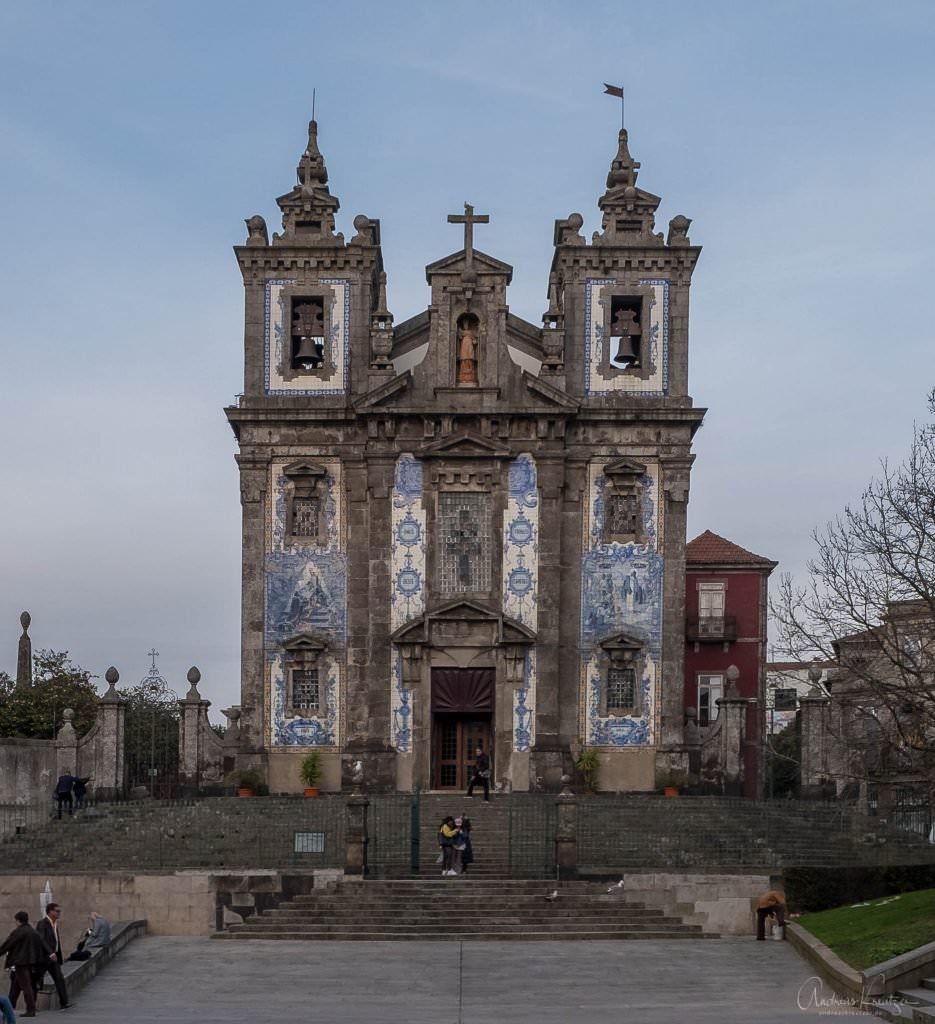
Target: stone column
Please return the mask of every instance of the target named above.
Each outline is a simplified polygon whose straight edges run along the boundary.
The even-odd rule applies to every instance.
[[[539,491],[538,616],[536,655],[537,683],[535,701],[536,725],[532,774],[533,789],[536,777],[541,777],[546,788],[554,792],[558,789],[561,775],[570,768],[567,761],[567,738],[562,742],[560,723],[559,682],[560,622],[562,595],[561,580],[562,558],[561,542],[563,507],[564,464],[558,458],[538,455],[536,459]]]
[[[578,805],[577,798],[568,785],[572,778],[568,775],[562,775],[561,782],[563,788],[556,801],[557,813],[556,848],[555,852],[558,877],[563,880],[577,877],[578,862],[577,839]]]
[[[804,799],[814,798],[819,800],[823,795],[822,780],[827,777],[829,769],[829,746],[831,739],[828,727],[828,715],[831,700],[818,683],[821,673],[819,669],[815,675],[816,665],[809,670],[809,677],[813,685],[808,694],[799,699],[800,759],[800,797]]]
[[[729,683],[726,697],[718,700],[720,724],[719,735],[719,757],[723,791],[725,795],[743,796],[743,762],[742,749],[748,700],[740,697],[737,685],[739,670],[733,665],[726,670]]]
[[[191,687],[184,699],[177,702],[180,710],[179,753],[179,772],[182,785],[197,792],[200,786],[204,761],[204,753],[201,728],[202,718],[206,717],[210,702],[201,698],[197,685],[201,677],[200,671],[194,665],[186,675]]]
[[[368,840],[367,819],[368,815],[369,799],[359,791],[348,795],[346,807],[345,841],[346,845],[345,858],[345,875],[364,876],[366,867],[366,848]]]
[[[665,499],[662,553],[664,558],[662,679],[660,688],[661,734],[657,742],[665,749],[679,748],[683,740],[684,711],[685,575],[686,568],[685,555],[690,469],[694,456],[662,458],[661,466],[662,474],[661,489]]]
[[[73,726],[74,710],[66,707],[63,711],[63,724],[59,730],[55,741],[56,751],[56,760],[57,776],[68,773],[77,774],[77,736]]]
[[[259,457],[242,454],[236,457],[240,470],[241,496],[243,523],[241,646],[241,679],[242,745],[245,752],[255,753],[263,751],[267,716],[264,704],[265,681],[264,638],[265,588],[265,514],[269,467],[268,461]]]
[[[99,799],[111,799],[122,795],[125,787],[125,702],[115,690],[120,676],[114,667],[110,667],[104,676],[110,687],[98,703],[97,716],[98,737],[93,780],[94,796]]]
[[[30,614],[25,611],[21,613],[20,620],[23,631],[19,640],[15,689],[29,689],[32,685],[32,654],[31,641],[28,635],[28,629],[31,622]]]

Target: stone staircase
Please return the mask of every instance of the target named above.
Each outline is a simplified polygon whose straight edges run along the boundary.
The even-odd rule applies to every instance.
[[[547,881],[476,878],[467,876],[416,880],[344,881],[334,888],[299,897],[214,935],[217,939],[491,941],[717,938],[660,910],[607,893],[605,888],[578,882],[555,885]],[[544,898],[555,891],[558,895],[551,901]]]
[[[420,802],[419,857],[420,873],[426,877],[440,875],[441,867],[436,862],[440,851],[437,842],[437,834],[441,823],[448,814],[456,817],[467,815],[471,822],[471,839],[475,861],[467,869],[471,877],[505,878],[510,876],[510,810],[509,799],[492,795],[488,803],[481,796],[468,799],[459,794],[454,795],[433,793],[422,795]]]
[[[898,1009],[898,1013],[894,1014],[889,1013],[885,1016],[892,1021],[902,1019],[918,1024],[935,1024],[935,977],[923,979],[918,987],[899,990],[895,994],[898,1002],[894,1004]]]

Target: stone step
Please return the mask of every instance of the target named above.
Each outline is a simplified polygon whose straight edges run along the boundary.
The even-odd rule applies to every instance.
[[[554,932],[536,931],[466,933],[455,931],[443,934],[403,933],[388,931],[371,931],[367,930],[310,934],[298,936],[289,931],[257,934],[249,931],[225,932],[213,934],[212,938],[238,940],[264,939],[271,940],[285,940],[380,941],[489,941],[501,939],[515,941],[548,941],[629,940],[633,939],[654,940],[718,938],[718,936],[692,931],[678,931],[674,929],[640,932],[629,929],[611,929],[597,933],[593,930],[579,932],[564,930]]]

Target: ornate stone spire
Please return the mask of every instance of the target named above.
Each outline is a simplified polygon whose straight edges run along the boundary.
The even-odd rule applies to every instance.
[[[309,124],[307,145],[298,163],[297,172],[298,183],[292,191],[278,198],[277,202],[283,214],[283,234],[273,234],[273,244],[299,246],[344,245],[343,235],[335,233],[335,214],[340,206],[339,200],[331,195],[327,185],[328,175],[324,160],[318,146],[318,124],[313,119]],[[254,237],[259,237],[259,230]]]
[[[621,129],[618,136],[618,148],[607,177],[607,190],[597,203],[603,214],[602,225],[603,231],[594,233],[593,244],[607,244],[621,246],[663,245],[663,234],[654,232],[655,212],[661,202],[660,198],[637,187],[636,183],[640,164],[629,153],[627,129]]]
[[[312,192],[316,185],[325,186],[329,180],[323,157],[319,149],[317,140],[318,126],[316,120],[310,120],[308,128],[308,143],[297,168],[298,181],[305,191]]]
[[[607,179],[607,190],[614,190],[621,187],[635,186],[641,164],[633,159],[629,152],[628,145],[628,134],[626,129],[621,129],[618,136],[618,151],[612,163]]]

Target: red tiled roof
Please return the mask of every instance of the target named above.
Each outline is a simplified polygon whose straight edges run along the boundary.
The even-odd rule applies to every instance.
[[[774,566],[778,564],[767,558],[755,554],[708,530],[688,543],[686,549],[686,561],[690,565],[713,563],[719,564],[758,565],[769,565]]]

